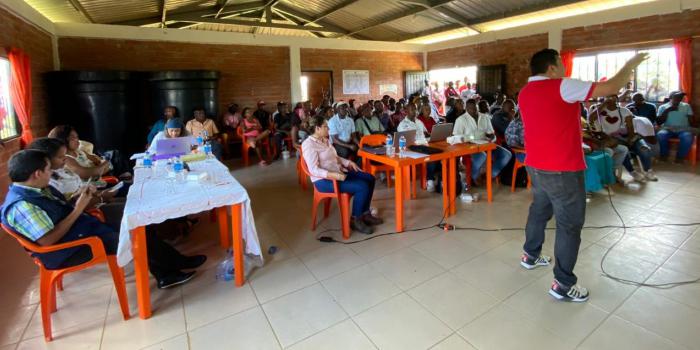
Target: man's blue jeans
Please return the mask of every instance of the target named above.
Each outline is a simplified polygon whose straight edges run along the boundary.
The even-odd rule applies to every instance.
[[[692,145],[694,139],[694,135],[689,131],[684,131],[676,132],[664,129],[657,132],[657,137],[660,148],[660,157],[667,157],[669,153],[669,139],[674,138],[678,138],[680,141],[679,146],[677,152],[676,159],[682,160],[687,157]]]
[[[509,162],[512,156],[511,152],[503,147],[497,145],[497,148],[492,151],[492,172],[491,177],[493,178],[498,176],[503,168],[505,168]],[[486,152],[471,154],[472,167],[471,174],[473,180],[478,179],[482,166],[484,168],[487,158]]]
[[[350,172],[346,173],[347,177],[344,181],[338,181],[339,189],[340,193],[349,193],[353,195],[352,204],[352,216],[357,218],[369,212],[376,179],[370,174],[363,172]],[[327,179],[321,179],[313,183],[318,191],[331,194],[334,190],[332,181]]]
[[[581,231],[585,220],[586,196],[583,171],[567,172],[557,172],[545,171],[527,167],[532,183],[533,201],[529,209],[528,221],[526,227],[526,240],[523,248],[525,252],[532,257],[540,256],[545,237],[545,230],[547,223],[552,217],[556,215],[556,233],[554,251],[554,260],[555,264],[553,270],[555,279],[564,286],[572,286],[576,284],[577,278],[573,271],[577,259],[581,238]]]

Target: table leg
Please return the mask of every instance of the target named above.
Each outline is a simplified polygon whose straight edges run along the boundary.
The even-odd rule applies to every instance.
[[[401,233],[404,229],[403,216],[403,206],[404,180],[403,169],[400,165],[394,168],[395,176],[395,209],[396,213],[395,217],[396,221],[396,231]]]
[[[449,206],[450,204],[448,187],[450,182],[449,178],[448,167],[448,160],[446,159],[441,160],[442,172],[442,186],[443,208],[443,214],[446,218],[450,216]]]
[[[487,185],[487,194],[488,202],[491,203],[492,201],[492,150],[488,150],[487,153],[487,167],[486,171]]]
[[[218,217],[219,230],[220,236],[220,241],[221,247],[225,249],[231,246],[231,241],[230,243],[228,232],[229,234],[228,225],[227,227],[228,220],[227,207],[223,206],[216,209]]]
[[[456,158],[452,157],[453,158],[449,158],[449,177],[448,181],[449,195],[450,205],[449,209],[450,215],[454,215],[456,212],[456,185],[457,181],[456,166]]]
[[[403,172],[403,182],[405,191],[404,194],[404,198],[410,200],[412,199],[411,194],[411,185],[410,187],[411,181],[410,182],[411,176],[411,174],[410,167],[407,167]]]
[[[244,261],[243,257],[244,251],[242,235],[242,215],[243,205],[240,203],[231,205],[233,250],[233,254],[235,277],[235,283],[238,288],[243,285],[245,280],[244,269]]]
[[[137,300],[139,311],[139,315],[141,319],[148,319],[152,313],[151,309],[150,296],[149,274],[147,246],[146,234],[145,227],[141,226],[131,231],[132,247],[132,252],[134,259],[134,266],[137,294]]]

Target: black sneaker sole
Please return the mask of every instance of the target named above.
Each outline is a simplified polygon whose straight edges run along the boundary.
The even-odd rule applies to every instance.
[[[182,280],[174,282],[170,284],[161,286],[159,284],[158,287],[160,289],[167,289],[181,285],[186,283],[190,281],[195,275],[195,274],[193,271],[188,277]]]
[[[550,288],[549,293],[549,294],[558,300],[568,302],[585,302],[587,301],[589,297],[587,296],[584,298],[571,298],[567,296],[560,295],[560,294],[551,289]]]

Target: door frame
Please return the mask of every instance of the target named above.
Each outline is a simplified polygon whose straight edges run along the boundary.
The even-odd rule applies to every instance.
[[[303,76],[305,72],[306,73],[330,73],[330,92],[331,102],[335,101],[334,100],[334,77],[333,70],[324,69],[312,70],[314,69],[310,70],[302,70],[300,76]]]

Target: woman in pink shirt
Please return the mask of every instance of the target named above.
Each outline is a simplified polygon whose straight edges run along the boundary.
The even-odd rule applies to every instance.
[[[268,163],[262,156],[262,152],[258,146],[260,146],[262,141],[269,137],[270,130],[263,130],[259,121],[254,117],[253,112],[250,108],[247,107],[243,109],[242,113],[244,117],[241,124],[243,131],[244,142],[247,142],[251,148],[255,149],[257,155],[260,160],[260,165],[265,167]]]
[[[310,136],[302,143],[302,151],[304,160],[308,168],[311,179],[316,189],[321,192],[330,193],[334,191],[333,180],[337,180],[340,192],[352,194],[353,200],[350,227],[356,231],[366,234],[374,233],[371,226],[380,225],[384,221],[370,214],[370,204],[372,199],[375,182],[375,178],[371,175],[362,171],[356,164],[349,160],[339,157],[329,139],[329,131],[326,119],[321,116],[315,116],[308,119],[309,132]]]

